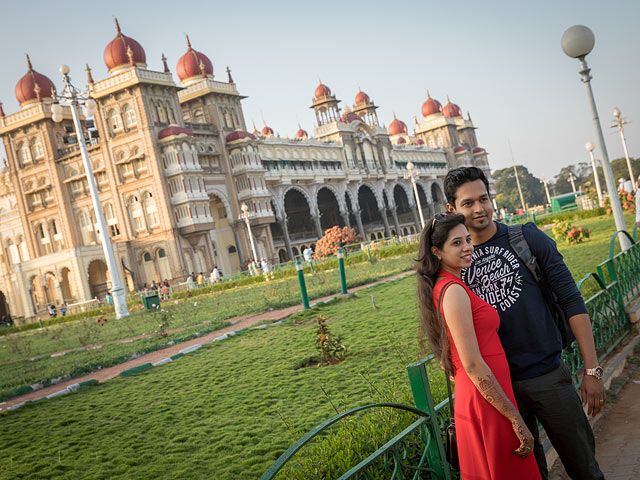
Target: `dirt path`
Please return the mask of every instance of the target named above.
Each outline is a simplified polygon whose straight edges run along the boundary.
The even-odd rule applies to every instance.
[[[224,334],[250,327],[255,324],[262,321],[277,321],[286,318],[303,309],[300,304],[283,309],[247,315],[228,319],[233,324],[224,328],[182,343],[146,354],[132,360],[80,377],[61,382],[11,399],[1,406],[3,410],[14,405],[30,400],[34,401],[64,389],[70,385],[94,379],[100,382],[106,381],[119,375],[121,372],[146,363],[154,363],[176,354],[185,349],[194,345],[207,343]],[[386,282],[414,274],[413,270],[388,277],[373,283],[351,288],[350,292],[361,290],[370,286]],[[334,294],[314,300],[314,304],[334,298],[338,294]],[[121,339],[120,343],[132,339]],[[141,338],[141,336],[131,338],[134,339]]]

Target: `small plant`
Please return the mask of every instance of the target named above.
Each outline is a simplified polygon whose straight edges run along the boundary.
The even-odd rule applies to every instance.
[[[342,335],[335,336],[331,333],[326,323],[327,319],[326,315],[320,315],[316,317],[318,326],[315,343],[316,349],[320,351],[320,355],[321,365],[335,363],[338,361],[343,360],[347,352],[347,346],[342,343]]]
[[[575,225],[571,225],[566,221],[564,222],[559,222],[553,227],[552,231],[557,241],[563,240],[570,245],[574,245],[582,242],[589,238],[591,231],[582,227],[576,227]]]
[[[164,339],[164,338],[168,337],[169,333],[168,329],[169,329],[173,315],[168,313],[168,309],[162,308],[158,305],[154,314],[158,322],[158,329],[153,333],[157,336]],[[193,305],[196,306],[197,302]]]

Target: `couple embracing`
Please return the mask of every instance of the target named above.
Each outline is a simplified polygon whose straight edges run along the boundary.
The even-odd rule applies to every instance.
[[[450,171],[443,182],[449,214],[435,216],[422,232],[417,271],[422,334],[430,340],[432,350],[455,381],[455,422],[462,480],[522,480],[548,478],[545,454],[538,436],[537,420],[543,426],[571,479],[604,479],[596,460],[594,436],[583,408],[595,416],[606,402],[601,369],[598,363],[588,311],[571,275],[553,241],[533,224],[522,225],[519,246],[515,247],[507,225],[493,221],[493,209],[487,178],[477,167],[462,167]],[[554,293],[555,301],[566,317],[584,360],[585,370],[579,394],[574,387],[570,374],[561,357],[563,338],[554,318],[545,288]],[[523,238],[529,248],[543,278],[537,279],[520,257]]]

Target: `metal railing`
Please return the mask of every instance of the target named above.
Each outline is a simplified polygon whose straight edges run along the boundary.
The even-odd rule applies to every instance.
[[[405,479],[422,480],[432,479],[449,480],[453,478],[451,469],[446,460],[442,433],[444,424],[448,418],[448,399],[435,406],[429,382],[426,366],[435,356],[431,355],[420,362],[406,367],[416,407],[394,403],[386,403],[370,404],[354,408],[330,418],[307,433],[287,449],[270,467],[262,476],[260,480],[272,480],[295,454],[338,421],[360,412],[378,408],[388,408],[413,413],[420,417],[409,425],[379,448],[338,477],[338,480],[362,480],[374,478],[385,478],[391,480],[401,480]]]

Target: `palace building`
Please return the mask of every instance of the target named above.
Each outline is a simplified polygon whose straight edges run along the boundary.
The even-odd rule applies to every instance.
[[[351,106],[341,107],[337,96],[322,82],[315,89],[311,104],[317,122],[311,135],[301,128],[291,137],[280,137],[268,126],[248,132],[240,94],[228,68],[220,79],[207,55],[194,49],[187,37],[187,49],[176,65],[177,84],[164,56],[159,70],[150,69],[143,46],[122,33],[116,20],[116,37],[105,47],[104,60],[110,76],[96,81],[87,65],[87,86],[98,105],[94,119],[81,118],[86,133],[83,139],[76,138],[69,107],[63,106],[63,122],[54,123],[51,110],[53,81],[36,70],[27,56],[27,71],[14,89],[21,110],[6,115],[0,102],[0,134],[8,157],[0,167],[0,318],[7,313],[29,319],[45,312],[48,304],[74,303],[107,295],[110,282],[78,143],[86,142],[108,229],[125,289],[135,290],[155,280],[183,281],[190,272],[210,271],[215,264],[226,274],[242,269],[252,257],[246,225],[240,218],[242,204],[248,205],[257,255],[276,263],[292,259],[322,236],[324,230],[334,225],[351,226],[366,240],[419,232],[419,219],[412,183],[404,177],[409,161],[418,175],[416,185],[425,218],[444,208],[442,180],[449,168],[474,164],[490,174],[486,151],[478,146],[473,123],[449,100],[444,107],[428,93],[411,135],[406,124],[394,117],[387,129],[380,125],[374,102],[365,92],[358,91]]]

